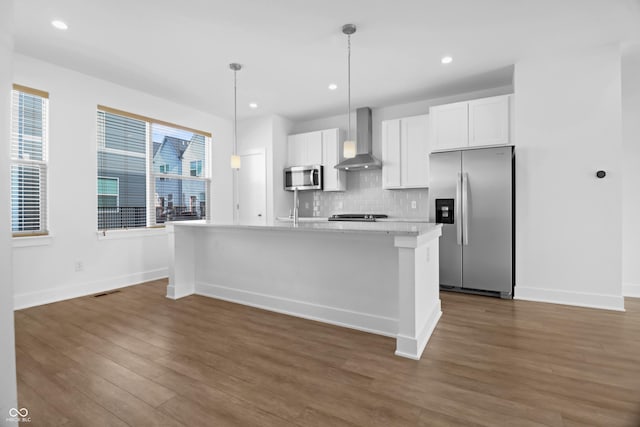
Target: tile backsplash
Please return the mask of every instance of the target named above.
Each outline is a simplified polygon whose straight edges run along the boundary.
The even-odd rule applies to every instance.
[[[418,218],[428,218],[428,189],[388,190],[382,189],[382,170],[347,171],[347,191],[341,192],[307,191],[300,193],[300,216],[328,217],[333,214],[346,213],[369,213],[386,214],[393,217]],[[415,209],[411,206],[415,200]]]

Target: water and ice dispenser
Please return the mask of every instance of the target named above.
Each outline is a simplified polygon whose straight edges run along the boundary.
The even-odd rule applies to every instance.
[[[454,210],[454,199],[435,199],[436,219],[436,223],[449,224],[454,224],[455,213]]]

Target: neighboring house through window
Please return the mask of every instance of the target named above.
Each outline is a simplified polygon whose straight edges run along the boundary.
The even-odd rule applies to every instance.
[[[12,92],[11,129],[11,225],[13,236],[48,234],[47,207],[48,130],[48,93],[14,84]]]
[[[99,175],[97,185],[98,209],[113,209],[119,207],[119,178],[100,177]]]

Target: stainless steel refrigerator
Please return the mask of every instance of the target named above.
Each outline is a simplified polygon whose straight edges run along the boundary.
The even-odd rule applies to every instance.
[[[494,295],[509,299],[513,296],[514,276],[514,151],[512,146],[431,153],[430,158],[430,175],[429,198],[430,221],[443,224],[443,233],[440,242],[440,281],[441,289]]]

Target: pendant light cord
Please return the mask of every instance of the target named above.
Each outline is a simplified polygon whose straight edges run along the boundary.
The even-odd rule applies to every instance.
[[[233,155],[237,155],[237,70],[234,70],[234,151]]]
[[[351,36],[349,33],[348,38],[348,113],[347,111],[348,119],[347,140],[351,141],[351,102],[350,98],[351,88]]]

